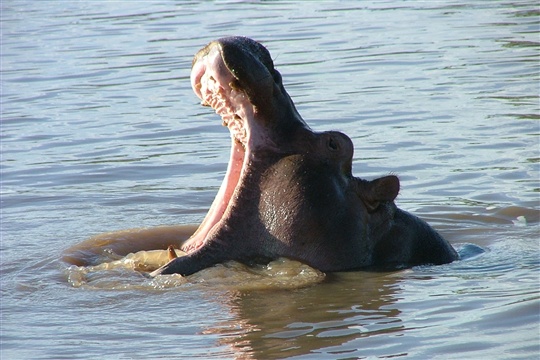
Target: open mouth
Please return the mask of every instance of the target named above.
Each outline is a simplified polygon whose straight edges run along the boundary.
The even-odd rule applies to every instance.
[[[219,44],[214,43],[210,45],[210,51],[204,56],[196,58],[191,74],[191,81],[192,87],[197,96],[202,100],[202,105],[212,107],[217,114],[221,116],[223,125],[227,127],[230,131],[232,138],[242,145],[245,149],[248,144],[251,121],[253,117],[254,110],[252,105],[243,91],[236,86],[237,81],[225,64],[221,53]]]
[[[195,57],[191,73],[191,84],[194,91],[201,100],[202,105],[211,107],[222,117],[222,124],[229,129],[232,140],[231,153],[227,171],[219,191],[208,213],[196,232],[182,247],[184,251],[191,252],[202,246],[210,233],[219,226],[220,221],[226,217],[230,211],[231,205],[231,199],[235,198],[235,193],[241,185],[241,180],[247,171],[253,149],[261,145],[265,140],[259,135],[265,132],[254,118],[255,110],[245,93],[239,88],[237,79],[233,75],[224,62],[220,44],[215,42],[210,44]]]

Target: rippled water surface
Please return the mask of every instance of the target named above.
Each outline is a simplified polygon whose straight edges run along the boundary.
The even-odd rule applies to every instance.
[[[151,358],[258,359],[451,358],[536,359],[540,351],[539,302],[540,175],[539,114],[539,8],[535,1],[378,1],[374,2],[226,1],[131,1],[2,1],[2,72],[1,359],[147,359]],[[486,252],[445,266],[430,266],[389,273],[358,272],[325,274],[285,258],[256,269],[228,263],[185,278],[170,276],[152,280],[140,274],[141,266],[158,266],[165,253],[148,251],[171,238],[186,238],[203,218],[219,186],[228,161],[229,135],[211,109],[201,108],[188,83],[192,55],[212,39],[231,34],[251,36],[267,45],[301,114],[315,130],[340,130],[351,136],[355,146],[353,174],[369,179],[389,173],[399,174],[402,186],[397,205],[424,218],[462,252],[474,243]]]

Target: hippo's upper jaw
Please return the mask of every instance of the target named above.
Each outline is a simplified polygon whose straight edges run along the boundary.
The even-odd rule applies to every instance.
[[[191,80],[192,87],[197,96],[202,100],[202,105],[211,106],[222,117],[223,125],[228,127],[233,138],[243,145],[254,149],[261,145],[267,147],[276,146],[286,138],[298,128],[307,126],[296,110],[292,101],[282,85],[281,76],[274,68],[273,62],[267,49],[260,44],[248,38],[242,37],[230,37],[213,41],[197,53],[194,58],[192,67]]]
[[[181,246],[189,255],[174,259],[150,275],[177,273],[187,275],[226,260],[251,261],[259,259],[271,259],[283,256],[302,261],[323,271],[343,271],[369,266],[393,266],[398,267],[429,263],[440,264],[458,259],[455,250],[425,222],[396,208],[393,201],[399,192],[399,180],[394,175],[368,181],[353,177],[351,171],[352,166],[353,144],[345,134],[333,131],[318,133],[311,131],[298,113],[287,92],[266,48],[253,40],[243,37],[229,37],[213,41],[197,53],[193,61],[191,80],[193,90],[206,106],[210,106],[221,116],[223,125],[229,128],[232,139],[231,155],[225,178],[207,215],[193,236]]]

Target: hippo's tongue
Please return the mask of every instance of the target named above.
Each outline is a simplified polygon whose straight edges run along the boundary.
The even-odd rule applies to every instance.
[[[211,106],[222,118],[223,125],[229,128],[232,139],[231,153],[227,171],[224,180],[208,213],[196,232],[182,247],[184,251],[191,252],[203,245],[209,232],[217,226],[228,210],[233,195],[241,179],[247,168],[252,148],[262,140],[257,134],[258,126],[254,120],[254,109],[244,92],[234,87],[235,78],[227,68],[223,61],[219,43],[211,43],[208,47],[200,51],[206,51],[203,56],[196,57],[196,61],[193,65],[191,75],[191,82],[193,90],[205,106]]]

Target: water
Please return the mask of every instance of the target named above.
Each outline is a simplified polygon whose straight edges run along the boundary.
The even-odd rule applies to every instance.
[[[67,2],[18,0],[2,2],[2,100],[1,359],[183,358],[226,359],[479,358],[504,359],[536,359],[540,351],[539,305],[540,167],[538,80],[539,10],[534,1],[402,2],[250,2],[228,1],[204,2]],[[427,220],[459,250],[475,243],[487,252],[453,264],[387,273],[358,272],[322,275],[295,262],[279,261],[267,268],[247,269],[233,263],[213,268],[187,279],[152,280],[141,275],[122,256],[146,245],[140,238],[117,242],[124,229],[168,227],[175,234],[187,235],[204,216],[220,184],[228,161],[229,137],[212,110],[200,107],[189,85],[190,58],[208,41],[230,34],[247,35],[267,45],[301,114],[315,130],[343,130],[355,142],[354,174],[369,179],[392,172],[399,175],[403,186],[397,204]],[[105,259],[125,262],[109,269],[73,266],[63,260],[66,249],[78,249],[98,262]],[[113,252],[96,240],[111,230]]]

